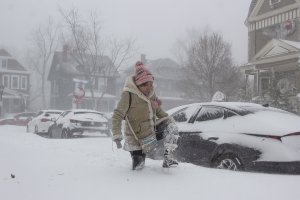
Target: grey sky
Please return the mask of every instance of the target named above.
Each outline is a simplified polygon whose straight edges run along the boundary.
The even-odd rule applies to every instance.
[[[149,59],[156,59],[162,57],[173,57],[171,50],[177,39],[185,35],[187,29],[195,28],[201,30],[208,26],[213,30],[222,32],[225,39],[232,44],[232,48],[234,60],[239,63],[243,63],[247,62],[247,29],[244,24],[251,0],[65,0],[61,1],[55,0],[0,0],[1,4],[0,9],[0,45],[15,49],[19,51],[26,46],[27,39],[31,31],[44,21],[50,16],[59,19],[58,6],[67,9],[73,6],[79,9],[82,15],[87,15],[92,9],[97,9],[103,22],[103,27],[107,34],[113,34],[119,37],[126,36],[133,36],[137,38],[141,53],[145,53]]]

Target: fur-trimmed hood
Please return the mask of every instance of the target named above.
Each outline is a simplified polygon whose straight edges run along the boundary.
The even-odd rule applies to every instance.
[[[133,76],[129,76],[125,82],[123,89],[123,91],[125,91],[133,93],[137,95],[141,98],[145,100],[147,99],[148,100],[154,95],[154,91],[152,91],[148,97],[146,96],[139,90],[134,81],[134,77]]]

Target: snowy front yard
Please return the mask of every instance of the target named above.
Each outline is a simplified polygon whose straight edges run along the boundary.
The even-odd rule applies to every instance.
[[[179,168],[167,169],[161,169],[162,161],[146,160],[146,167],[140,171],[132,171],[129,153],[112,147],[111,139],[106,137],[89,137],[73,139],[48,139],[26,132],[24,127],[0,126],[0,200],[7,200],[104,200],[108,199],[129,200],[141,199],[145,200],[162,199],[174,200],[225,199],[251,200],[256,199],[278,199],[298,200],[300,196],[300,175],[282,175],[255,173],[235,172],[206,168],[180,162]]]

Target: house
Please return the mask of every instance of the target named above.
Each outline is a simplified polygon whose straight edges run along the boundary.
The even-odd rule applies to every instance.
[[[154,84],[156,95],[161,99],[163,103],[162,105],[164,109],[168,109],[185,104],[195,102],[184,97],[184,94],[182,90],[182,69],[180,65],[173,60],[169,58],[162,58],[150,60],[151,59],[146,59],[146,55],[142,54],[141,59],[146,66],[153,75],[155,80],[154,79]],[[131,74],[134,74],[134,66],[131,66],[130,69],[125,72],[123,78],[119,82],[119,92],[122,90],[126,77]]]
[[[0,49],[0,84],[4,89],[2,96],[2,104],[1,110],[0,117],[12,113],[16,113],[25,111],[25,110],[29,104],[30,84],[29,79],[30,81],[30,74],[25,67],[20,64],[13,56],[4,49]]]
[[[183,70],[181,66],[173,60],[169,58],[162,58],[154,60],[147,60],[147,66],[151,71],[151,72],[155,78],[154,84],[156,93],[158,97],[162,100],[164,109],[168,109],[185,104],[191,103],[195,101],[187,99],[184,95],[182,87],[183,78],[182,73]]]
[[[119,75],[115,69],[111,60],[106,56],[101,56],[96,59],[91,56],[86,54],[82,55],[74,51],[70,51],[68,46],[64,46],[63,51],[54,53],[53,59],[50,68],[48,78],[51,84],[50,89],[50,108],[63,110],[75,108],[95,109],[99,111],[108,112],[112,111],[116,102],[116,80]],[[83,91],[82,98],[75,99],[74,97],[78,88]],[[84,63],[79,61],[84,60]]]
[[[253,100],[262,103],[268,103],[272,98],[272,90],[276,89],[281,96],[286,98],[288,103],[295,112],[300,112],[297,94],[298,95],[300,91],[300,70],[299,66],[300,60],[300,19],[299,21],[300,13],[300,0],[252,0],[247,18],[245,24],[248,29],[248,63],[240,68],[248,78],[252,78],[253,82],[254,96]]]

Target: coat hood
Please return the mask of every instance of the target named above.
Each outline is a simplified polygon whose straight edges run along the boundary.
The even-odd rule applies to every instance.
[[[125,82],[125,84],[123,90],[123,91],[127,91],[133,93],[137,95],[141,98],[147,101],[148,100],[154,95],[154,90],[152,91],[148,97],[147,97],[139,90],[134,81],[134,77],[133,76],[129,76]]]

